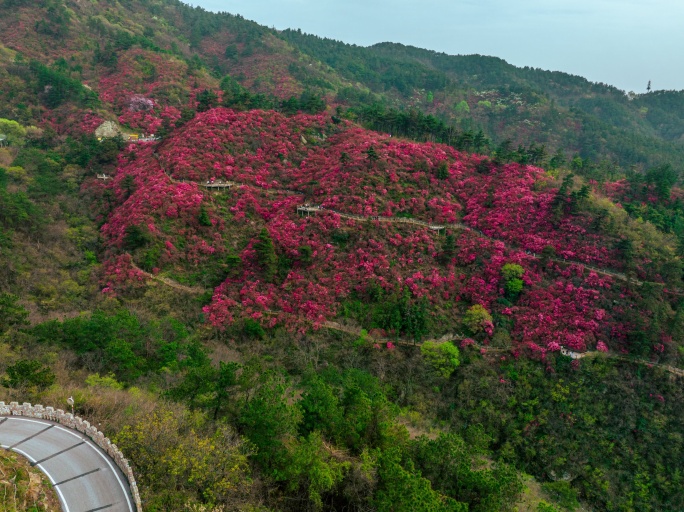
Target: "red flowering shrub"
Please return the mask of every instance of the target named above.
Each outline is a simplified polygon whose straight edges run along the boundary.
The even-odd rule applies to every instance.
[[[127,254],[123,254],[116,257],[109,259],[103,266],[101,277],[102,293],[114,296],[120,293],[130,293],[132,290],[142,288],[147,278],[140,270],[134,268],[131,256]]]
[[[470,329],[487,343],[502,329],[530,355],[542,358],[565,347],[577,351],[612,348],[629,351],[630,335],[649,314],[622,280],[584,267],[581,261],[620,269],[611,237],[592,224],[587,216],[565,215],[558,223],[552,210],[557,191],[540,168],[510,164],[497,167],[476,155],[461,154],[449,147],[398,140],[343,123],[335,125],[322,116],[297,116],[288,118],[274,112],[239,112],[218,108],[201,114],[155,149],[150,145],[132,146],[121,155],[118,173],[111,182],[96,186],[108,188],[115,204],[102,229],[113,255],[132,251],[143,265],[182,272],[218,265],[230,254],[239,261],[214,290],[212,302],[204,308],[208,321],[219,329],[240,317],[258,320],[268,327],[279,323],[300,331],[336,318],[344,301],[380,293],[385,297],[408,297],[416,303],[426,304],[428,315],[440,318],[438,329],[458,330],[469,307],[479,305],[489,316]],[[522,291],[510,302],[501,277],[501,268],[508,263],[522,266]],[[215,197],[201,185],[220,178],[235,181],[237,186]],[[396,221],[413,218],[444,226],[451,237],[441,237],[426,226]],[[298,215],[297,207],[305,203],[324,207]],[[437,178],[437,167],[447,161],[448,176]],[[555,249],[555,257],[538,256],[548,245]]]
[[[92,134],[104,121],[100,116],[92,112],[86,112],[83,117],[80,124],[80,130],[84,133]]]

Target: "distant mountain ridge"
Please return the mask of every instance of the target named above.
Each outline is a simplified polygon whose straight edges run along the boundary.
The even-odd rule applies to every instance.
[[[218,92],[220,79],[228,73],[249,91],[285,99],[309,91],[324,98],[330,106],[354,107],[376,104],[401,110],[415,109],[464,130],[483,130],[496,146],[509,139],[512,145],[544,144],[549,155],[559,149],[593,162],[609,161],[624,167],[634,165],[643,168],[684,159],[684,91],[661,91],[631,96],[610,85],[592,83],[584,78],[563,73],[516,67],[499,58],[476,55],[454,56],[395,43],[382,43],[366,48],[301,33],[295,30],[276,31],[228,13],[215,14],[173,0],[82,3],[56,0],[1,0],[0,43],[25,59],[35,59],[51,67],[59,63],[67,75],[85,84],[99,95],[101,107],[118,117],[129,96],[146,93],[160,105],[179,108],[204,87]],[[27,98],[17,75],[1,82],[9,105],[3,106],[0,116],[16,118],[29,123],[42,115],[17,105],[40,103],[38,97]],[[9,56],[0,69],[0,77],[13,74]],[[163,76],[166,70],[175,70],[171,76]],[[160,76],[165,83],[155,87]]]
[[[590,159],[611,158],[624,165],[655,163],[653,159],[678,159],[681,154],[684,131],[684,91],[660,91],[643,94],[626,93],[613,86],[591,82],[581,77],[561,72],[516,67],[499,58],[476,55],[450,55],[394,43],[381,43],[365,48],[288,30],[283,32],[283,37],[306,53],[324,61],[348,79],[357,79],[374,91],[387,94],[404,107],[413,93],[414,105],[439,117],[466,125],[472,121],[486,128],[487,133],[499,142],[509,137],[514,143],[544,143],[555,149],[560,147]],[[463,100],[468,104],[467,117],[458,107]],[[423,90],[422,98],[417,99],[414,92]]]

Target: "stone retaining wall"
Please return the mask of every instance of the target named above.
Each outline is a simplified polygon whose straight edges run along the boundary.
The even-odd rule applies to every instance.
[[[106,452],[128,479],[130,490],[134,500],[137,512],[142,512],[142,508],[139,493],[132,469],[121,451],[107,437],[88,422],[79,417],[59,409],[26,403],[20,405],[18,402],[12,402],[8,405],[0,401],[0,416],[20,416],[53,421],[71,429],[76,430],[86,435],[96,444]]]

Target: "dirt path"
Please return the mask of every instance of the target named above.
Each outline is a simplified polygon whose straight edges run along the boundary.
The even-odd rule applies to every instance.
[[[163,276],[155,275],[151,273],[145,271],[136,265],[131,258],[131,266],[136,270],[144,275],[148,278],[162,283],[172,288],[193,294],[203,294],[209,290],[203,288],[198,286],[187,286],[177,282],[169,278]]]

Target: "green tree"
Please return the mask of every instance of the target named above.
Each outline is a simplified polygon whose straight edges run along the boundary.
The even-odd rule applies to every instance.
[[[226,363],[222,361],[219,364],[214,387],[213,419],[217,420],[221,410],[230,397],[229,390],[237,384],[237,373],[240,368],[240,365],[234,362],[230,362]]]
[[[321,97],[316,94],[312,92],[307,90],[302,93],[299,99],[300,108],[303,112],[311,114],[317,114],[322,112],[326,110],[326,103]]]
[[[556,251],[554,246],[550,245],[546,245],[541,252],[541,261],[544,266],[550,261],[556,257]]]
[[[442,160],[437,167],[436,177],[441,180],[446,180],[449,176],[449,172],[448,163],[446,160]]]
[[[456,250],[456,240],[453,234],[450,233],[445,236],[442,246],[442,250],[439,255],[438,260],[441,264],[445,265],[451,262],[455,254]]]
[[[386,297],[380,287],[374,287],[370,290],[373,302],[378,303],[374,310],[373,321],[378,327],[411,337],[415,342],[420,341],[428,331],[429,321],[427,310],[427,302],[425,298],[415,299],[408,288],[404,289],[401,295]]]
[[[484,332],[488,327],[492,325],[492,316],[481,304],[475,304],[469,308],[464,316],[463,321],[464,326],[473,334]]]
[[[267,229],[263,228],[258,237],[257,241],[254,245],[257,254],[258,264],[262,267],[264,278],[267,282],[272,282],[276,276],[278,271],[278,259],[272,239]]]
[[[558,224],[566,213],[569,205],[567,200],[574,185],[574,174],[570,173],[564,177],[563,181],[556,194],[552,203],[552,220],[554,224]]]
[[[259,322],[251,318],[245,318],[243,326],[243,331],[246,336],[250,339],[263,339],[266,334],[265,330]]]
[[[561,480],[561,481],[542,483],[542,489],[557,503],[565,509],[573,511],[580,506],[577,495],[577,491],[573,488],[569,482]]]
[[[224,57],[227,59],[232,60],[237,58],[238,56],[238,49],[236,45],[235,44],[231,44],[226,47],[226,48],[224,52]]]
[[[479,153],[484,149],[490,145],[490,142],[481,129],[475,135],[473,141],[473,145],[474,151]]]
[[[200,503],[211,505],[226,506],[244,502],[250,493],[251,477],[249,458],[253,448],[229,426],[220,424],[211,429],[199,412],[191,413],[180,407],[161,404],[134,424],[124,426],[114,439],[137,470],[136,476],[142,489],[146,506],[153,510],[189,510],[186,505]]]
[[[305,391],[300,402],[303,413],[303,418],[299,428],[302,435],[307,435],[315,430],[322,432],[326,438],[342,443],[342,430],[343,416],[339,400],[334,388],[318,376],[306,380]]]
[[[14,364],[9,366],[6,370],[7,378],[2,380],[3,385],[10,388],[36,387],[41,390],[51,386],[55,382],[56,376],[49,367],[43,366],[39,361],[23,359]]]
[[[125,228],[124,245],[128,250],[134,250],[147,245],[150,240],[148,233],[140,226],[135,224],[131,224]]]
[[[393,427],[396,414],[394,407],[388,400],[378,380],[365,372],[357,370],[350,370],[345,372],[329,371],[322,375],[309,375],[304,382],[305,391],[299,404],[303,412],[303,419],[300,425],[300,435],[305,436],[314,431],[318,431],[326,439],[334,441],[336,445],[347,449],[356,454],[361,453],[364,449],[388,446],[402,438],[402,434]]]
[[[579,155],[575,155],[571,161],[570,166],[572,170],[578,172],[582,170],[585,166],[585,162],[583,160]]]
[[[257,448],[256,460],[277,480],[287,479],[286,469],[288,452],[286,443],[292,440],[296,434],[302,415],[301,406],[297,403],[292,403],[293,399],[289,381],[282,375],[271,373],[264,376],[264,382],[257,388],[252,397],[245,401],[241,408],[239,419],[239,423],[243,432]]]
[[[460,502],[467,503],[469,512],[501,512],[514,510],[519,496],[523,489],[522,481],[513,467],[499,463],[489,464],[485,458],[488,454],[487,447],[490,440],[481,428],[469,428],[467,432],[468,441],[452,433],[442,434],[434,441],[424,436],[412,441],[408,451],[421,475],[431,481],[433,489]]]
[[[634,266],[634,260],[636,256],[636,252],[633,241],[628,238],[621,238],[615,245],[615,247],[622,257],[625,264],[628,269],[632,269]]]
[[[574,213],[576,213],[586,206],[587,201],[590,197],[590,187],[585,184],[579,190],[571,192],[570,197],[570,210]]]
[[[460,364],[459,353],[458,348],[449,342],[444,343],[426,342],[421,345],[421,353],[428,363],[431,366],[444,378],[449,378]]]
[[[376,162],[379,158],[379,155],[374,145],[371,145],[366,152],[367,157],[368,161],[372,164]]]
[[[566,162],[566,158],[563,149],[559,148],[549,162],[549,168],[553,170],[557,169],[563,166]]]
[[[374,499],[374,504],[379,512],[468,512],[467,504],[458,502],[437,492],[433,489],[429,480],[421,476],[420,471],[416,470],[411,460],[402,462],[402,454],[400,448],[391,448],[377,454],[377,463],[378,487]]]
[[[508,263],[501,268],[501,273],[503,278],[505,291],[509,298],[517,297],[523,289],[523,282],[522,278],[525,271],[523,267],[518,264]]]
[[[207,211],[204,205],[202,205],[200,209],[199,218],[198,216],[198,221],[201,226],[210,227],[212,226],[212,223]]]
[[[136,181],[134,176],[128,173],[122,180],[120,185],[122,190],[126,192],[126,198],[130,197],[137,189]]]
[[[313,248],[309,245],[303,245],[298,248],[299,258],[300,263],[304,266],[308,266],[312,263],[313,259]]]
[[[425,297],[417,300],[411,300],[408,294],[408,290],[405,290],[403,301],[402,324],[402,331],[409,335],[415,342],[419,342],[428,332],[429,328],[429,322],[427,300]]]
[[[22,125],[15,121],[2,118],[0,118],[0,135],[5,135],[6,137],[5,143],[14,146],[23,146],[25,142],[26,130]]]
[[[49,108],[55,108],[67,101],[76,101],[82,106],[94,106],[98,104],[97,95],[93,92],[84,88],[82,83],[78,80],[69,76],[68,72],[62,69],[57,66],[49,67],[35,60],[30,62],[29,67],[35,78],[35,92],[40,95],[42,102]]]
[[[145,361],[135,351],[130,340],[120,337],[115,337],[108,342],[104,349],[105,361],[108,367],[115,369],[118,376],[125,380],[130,381],[135,379],[142,375],[145,369]]]
[[[470,113],[470,108],[468,104],[465,100],[462,100],[462,101],[455,105],[454,107],[454,111],[459,115],[466,115]]]
[[[204,112],[209,110],[218,106],[218,96],[212,91],[208,89],[205,89],[199,93],[196,98],[197,104],[197,112]]]
[[[666,164],[650,169],[646,172],[645,179],[648,184],[653,184],[658,198],[662,201],[668,200],[670,197],[672,188],[677,182],[679,178],[678,173],[674,170],[670,164]]]
[[[6,332],[11,328],[26,325],[28,325],[28,320],[29,312],[19,304],[19,297],[5,292],[0,293],[0,335]]]
[[[317,432],[312,432],[305,438],[298,440],[290,456],[286,470],[287,474],[286,480],[291,491],[300,488],[305,489],[314,510],[323,510],[322,494],[330,491],[341,482],[350,466],[350,462],[337,460],[324,445],[321,435]]]
[[[545,144],[537,145],[533,142],[528,149],[529,161],[532,165],[543,166],[548,156],[547,150]]]
[[[175,124],[176,128],[180,128],[195,117],[197,111],[186,107],[181,108],[181,114],[180,119],[177,120]]]
[[[217,378],[217,371],[207,360],[202,364],[190,366],[180,382],[168,391],[168,395],[172,398],[176,400],[185,402],[190,409],[194,409],[198,407],[210,407],[211,394],[214,389],[215,382]]]
[[[116,68],[118,61],[118,56],[115,48],[111,40],[105,44],[104,48],[98,45],[95,49],[94,56],[94,60],[96,64],[100,64],[112,70]]]
[[[512,148],[512,142],[510,139],[506,139],[496,148],[494,156],[494,160],[497,164],[508,162],[513,158],[514,152]]]
[[[298,98],[293,96],[280,102],[280,111],[286,115],[294,115],[298,113],[302,108],[300,102]]]

